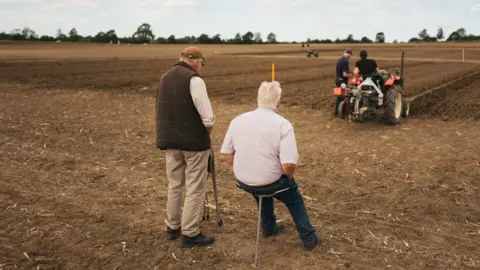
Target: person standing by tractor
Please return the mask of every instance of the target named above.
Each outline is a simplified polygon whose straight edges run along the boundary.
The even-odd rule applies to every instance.
[[[168,183],[168,190],[166,210],[167,239],[174,240],[181,236],[181,247],[206,246],[215,242],[215,237],[205,237],[199,227],[203,212],[208,172],[208,161],[211,148],[211,133],[215,120],[205,83],[200,74],[203,67],[207,61],[198,47],[187,47],[182,51],[180,60],[161,77],[156,99],[156,147],[161,150],[166,150],[166,171]],[[183,212],[181,210],[182,192],[186,187],[186,195]]]
[[[352,49],[346,49],[343,56],[337,61],[336,68],[336,78],[335,83],[337,87],[340,87],[343,83],[348,84],[348,79],[353,76],[350,74],[349,61],[349,60],[352,54]],[[338,96],[336,98],[334,115],[338,117],[338,107],[340,103],[345,98]]]

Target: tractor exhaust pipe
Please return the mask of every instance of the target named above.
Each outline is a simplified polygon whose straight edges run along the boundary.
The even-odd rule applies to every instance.
[[[400,76],[401,80],[400,84],[402,88],[404,87],[403,82],[404,84],[404,58],[405,52],[402,52],[401,61],[401,69],[400,73],[401,72]]]

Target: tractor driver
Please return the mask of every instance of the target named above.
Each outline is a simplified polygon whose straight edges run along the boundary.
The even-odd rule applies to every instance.
[[[337,61],[336,70],[336,78],[335,83],[337,87],[340,87],[343,83],[348,84],[348,79],[353,76],[350,74],[349,61],[350,58],[352,54],[352,49],[349,49],[345,50],[344,55]],[[338,107],[340,103],[343,99],[343,97],[337,96],[336,98],[334,115],[338,117]]]
[[[365,76],[369,76],[377,74],[382,74],[387,75],[388,71],[380,69],[377,65],[376,61],[373,59],[367,59],[368,54],[366,50],[362,50],[360,53],[360,57],[361,59],[357,61],[355,66],[359,69],[360,74],[365,77]]]

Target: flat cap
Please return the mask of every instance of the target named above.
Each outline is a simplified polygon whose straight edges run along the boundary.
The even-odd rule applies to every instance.
[[[203,53],[200,49],[200,48],[192,46],[188,46],[182,51],[181,56],[190,59],[202,59],[205,64],[207,61]]]

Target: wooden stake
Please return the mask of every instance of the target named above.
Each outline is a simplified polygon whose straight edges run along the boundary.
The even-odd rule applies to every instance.
[[[275,65],[276,64],[272,63],[272,82],[275,81]]]

